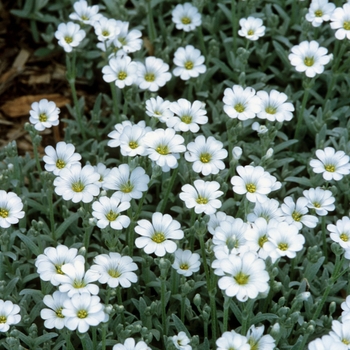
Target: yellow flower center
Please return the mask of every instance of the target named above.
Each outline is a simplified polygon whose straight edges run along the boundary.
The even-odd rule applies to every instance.
[[[243,273],[244,272],[240,272],[235,276],[234,277],[235,281],[240,285],[246,285],[248,283],[249,279],[250,276]]]
[[[7,317],[5,316],[0,316],[0,324],[5,324],[7,320]]]
[[[164,242],[166,239],[165,235],[161,232],[155,232],[151,238],[154,242],[159,244],[160,243]]]
[[[202,153],[199,158],[202,163],[209,163],[211,159],[211,155],[208,153]]]
[[[120,190],[124,193],[128,193],[132,192],[132,191],[134,187],[130,182],[129,180],[127,183],[123,184],[120,188]]]
[[[320,208],[321,206],[321,204],[317,202],[314,202],[313,204],[315,208]]]
[[[82,15],[81,18],[84,22],[85,21],[89,20],[89,19],[86,15]]]
[[[204,197],[198,196],[198,198],[196,200],[197,203],[200,204],[206,204],[208,203],[208,199]]]
[[[347,345],[350,345],[350,340],[348,339],[343,339],[341,340],[342,342],[343,343]]]
[[[82,182],[78,181],[80,182],[73,183],[71,188],[73,188],[71,189],[75,192],[79,192],[78,193],[83,191],[85,187]]]
[[[347,234],[343,233],[340,235],[341,240],[345,242],[347,242],[349,240],[349,236]]]
[[[229,237],[226,241],[226,245],[229,249],[230,250],[234,249],[235,248],[237,249],[239,246],[239,241],[234,237]]]
[[[304,62],[305,65],[309,67],[313,66],[314,64],[314,58],[312,57],[305,57]]]
[[[184,65],[185,69],[189,70],[193,69],[194,65],[192,61],[187,61]]]
[[[61,307],[59,308],[55,311],[57,317],[62,318],[66,317],[62,314],[63,307]]]
[[[118,78],[120,80],[124,80],[127,76],[127,74],[125,72],[121,71],[120,73],[119,71]]]
[[[260,237],[258,241],[259,246],[262,248],[264,244],[268,241],[268,239],[266,235],[265,235],[261,237]]]
[[[108,269],[108,274],[113,278],[119,278],[121,275],[122,274],[118,271],[114,269],[110,269],[109,271]]]
[[[136,141],[133,141],[129,142],[129,147],[132,149],[136,149],[138,147],[138,143]]]
[[[266,107],[265,112],[269,114],[276,114],[277,110],[277,108],[271,106],[267,106],[269,107]]]
[[[147,73],[144,77],[144,78],[147,82],[151,82],[155,81],[155,75],[152,73]]]
[[[189,268],[188,264],[185,263],[180,265],[180,269],[184,270],[188,270]]]
[[[61,270],[62,264],[60,265],[55,265],[56,272],[59,274],[64,275],[63,271]]]
[[[343,26],[344,29],[346,30],[350,30],[350,21],[344,21]]]
[[[190,124],[192,121],[192,116],[188,115],[185,115],[181,117],[181,121],[185,123],[186,124]]]
[[[248,343],[250,346],[250,350],[258,350],[259,348],[259,341],[255,341],[253,338],[249,338],[251,339],[248,339]]]
[[[325,165],[325,170],[329,172],[335,172],[335,170],[336,170],[334,165],[328,164],[330,165]]]
[[[181,22],[186,25],[190,24],[191,23],[191,19],[188,17],[182,17]]]
[[[278,243],[278,248],[283,251],[286,251],[288,248],[288,244],[286,243],[280,243],[279,245]]]
[[[167,145],[159,145],[156,149],[157,152],[162,155],[166,155],[169,154],[169,149]]]
[[[246,187],[247,191],[251,193],[255,193],[256,191],[256,186],[253,184],[247,184]]]
[[[249,36],[253,35],[254,34],[254,30],[253,29],[249,29],[247,33]]]
[[[83,282],[85,281],[78,280],[74,280],[73,284],[71,285],[76,289],[84,288],[86,285],[87,284]]]
[[[110,209],[109,213],[106,214],[106,216],[107,220],[111,222],[116,220],[116,219],[119,215],[118,213],[114,212],[111,210]]]
[[[127,43],[126,38],[120,37],[122,38],[118,38],[118,40],[122,45],[126,45]]]
[[[67,44],[71,44],[73,42],[73,38],[68,36],[64,38],[64,39]]]
[[[81,319],[83,319],[87,317],[88,316],[88,312],[85,310],[79,310],[77,314],[77,317]]]
[[[243,104],[239,103],[235,105],[234,108],[238,113],[241,113],[245,111],[245,108]]]
[[[298,221],[296,222],[300,222],[301,219],[303,215],[295,211],[294,211],[291,216],[292,216],[293,220]]]
[[[56,167],[59,169],[61,169],[65,167],[66,165],[66,164],[63,160],[59,159],[56,161]]]
[[[320,10],[316,10],[314,13],[315,17],[322,17],[323,15],[323,14],[322,10],[318,9]]]
[[[39,121],[42,122],[46,122],[48,118],[46,114],[45,113],[41,113],[39,116]]]
[[[7,218],[9,215],[9,210],[8,210],[4,208],[0,208],[0,217],[5,218]]]
[[[156,115],[160,115],[163,114],[159,111],[154,111],[154,114]]]
[[[110,32],[107,30],[103,30],[101,34],[102,34],[102,36],[106,37],[110,35]]]

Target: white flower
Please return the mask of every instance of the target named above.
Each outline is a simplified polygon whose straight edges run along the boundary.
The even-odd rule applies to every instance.
[[[169,214],[163,214],[159,212],[155,212],[152,216],[152,224],[150,221],[143,219],[138,221],[135,230],[141,237],[136,238],[135,245],[139,248],[143,248],[146,254],[154,254],[161,257],[167,253],[173,253],[177,248],[177,244],[171,240],[181,240],[184,236],[180,223],[172,218]]]
[[[226,213],[219,211],[215,213],[210,215],[210,218],[207,224],[208,231],[212,234],[216,233],[215,232],[215,229],[220,226],[221,222],[226,221],[233,223],[235,220],[235,218],[226,214]]]
[[[253,128],[251,129],[255,131],[259,134],[264,134],[268,132],[268,128],[264,125],[260,125],[260,123],[258,122],[254,122],[251,127]]]
[[[178,154],[184,152],[187,148],[183,145],[184,139],[181,135],[177,135],[174,129],[170,128],[164,129],[156,129],[155,131],[149,132],[144,136],[143,140],[144,144],[148,147],[147,153],[149,158],[162,168],[162,172],[167,172],[171,169],[177,168],[178,164],[177,159],[181,156]]]
[[[192,346],[188,344],[190,344],[190,340],[184,331],[182,331],[172,337],[173,344],[174,344],[176,349],[185,350],[192,350]]]
[[[55,36],[58,41],[58,44],[63,48],[65,52],[70,52],[81,43],[81,41],[85,38],[86,34],[84,30],[80,29],[79,25],[72,22],[68,22],[67,24],[63,23],[59,24],[58,29],[55,33]]]
[[[328,190],[323,190],[322,188],[318,187],[316,189],[312,188],[308,190],[303,190],[303,194],[308,201],[307,207],[311,209],[314,209],[318,215],[323,216],[327,215],[328,211],[332,211],[335,209],[335,205],[333,203],[335,202],[335,198],[333,196],[332,192]]]
[[[212,181],[194,180],[194,186],[187,184],[181,187],[182,192],[179,195],[180,199],[185,202],[186,208],[194,208],[196,214],[204,213],[208,215],[213,214],[221,207],[222,203],[217,198],[221,196],[224,192],[219,191],[220,185],[217,181]]]
[[[62,292],[67,292],[70,299],[75,294],[80,294],[86,292],[95,295],[99,293],[99,287],[91,282],[95,282],[99,278],[99,274],[95,271],[91,270],[85,271],[84,262],[76,259],[74,262],[65,264],[61,266],[61,269],[64,274],[60,274],[56,276],[56,281],[60,282],[59,290]]]
[[[263,21],[259,18],[257,18],[250,16],[248,18],[244,18],[240,19],[239,23],[241,27],[241,28],[238,32],[239,35],[248,39],[254,41],[258,40],[260,36],[261,37],[264,36],[266,27],[264,26],[263,25]]]
[[[261,119],[266,119],[270,121],[279,121],[277,122],[289,121],[293,118],[293,114],[294,108],[293,104],[289,102],[286,102],[288,98],[286,94],[278,92],[278,91],[273,89],[268,93],[265,91],[258,91],[257,95],[261,100],[261,111],[256,116]]]
[[[37,267],[37,271],[43,281],[50,281],[52,285],[57,286],[61,283],[55,278],[65,273],[61,270],[63,265],[69,263],[73,263],[78,260],[84,264],[85,260],[82,255],[77,255],[78,252],[76,248],[69,249],[66,245],[58,245],[56,248],[50,247],[45,248],[44,254],[40,254],[37,258],[35,262],[35,266]]]
[[[14,224],[18,223],[19,219],[23,218],[25,214],[23,210],[23,204],[21,199],[16,193],[12,192],[7,192],[3,190],[0,190],[0,228],[7,228]]]
[[[128,125],[124,127],[121,133],[119,138],[121,151],[121,154],[125,156],[130,156],[132,157],[138,155],[142,155],[142,156],[147,154],[147,150],[143,142],[143,139],[146,134],[153,130],[149,127],[143,127],[136,124],[131,126]]]
[[[222,221],[220,225],[216,228],[214,232],[212,241],[215,246],[222,245],[226,245],[230,253],[236,254],[240,253],[242,248],[246,244],[245,233],[248,228],[248,224],[244,223],[242,219],[238,218],[231,221]]]
[[[248,300],[248,298],[255,299],[259,293],[265,293],[269,288],[269,275],[265,268],[265,262],[257,256],[254,252],[249,251],[239,255],[231,255],[226,259],[221,260],[221,267],[226,276],[219,278],[218,284],[219,288],[224,291],[227,296],[231,297],[236,296],[239,301],[244,302]]]
[[[191,78],[195,78],[202,74],[206,72],[206,66],[203,64],[205,60],[204,56],[202,56],[200,50],[195,48],[191,45],[187,45],[186,47],[181,47],[176,50],[174,54],[174,63],[177,67],[173,71],[174,76],[179,76],[183,80],[188,80]]]
[[[103,67],[102,71],[103,75],[103,80],[109,83],[113,81],[118,88],[122,89],[126,86],[130,86],[137,81],[137,62],[132,62],[130,56],[122,56],[120,57],[114,57],[110,58],[108,65]]]
[[[256,115],[261,109],[260,104],[260,98],[256,96],[254,88],[248,87],[244,88],[239,85],[233,85],[232,89],[228,88],[224,89],[224,98],[223,96],[224,107],[223,107],[226,114],[231,118],[237,118],[241,120],[253,119]]]
[[[144,341],[140,341],[136,343],[135,344],[135,340],[132,338],[127,338],[124,343],[124,345],[122,344],[118,344],[114,345],[112,350],[151,350],[151,348],[147,346],[147,345]]]
[[[312,26],[317,27],[321,26],[321,24],[325,21],[329,21],[332,14],[335,8],[335,6],[333,3],[329,3],[328,0],[312,0],[312,1],[309,8],[309,12],[305,15],[306,20],[312,23]]]
[[[76,1],[73,5],[75,12],[69,15],[69,19],[76,20],[88,25],[93,25],[95,21],[99,20],[102,16],[101,14],[98,14],[99,9],[99,5],[88,6],[88,5],[87,1],[83,0],[78,0],[80,1]]]
[[[250,346],[247,342],[247,338],[237,333],[233,330],[229,332],[228,331],[224,332],[220,338],[216,340],[217,350],[232,350],[230,349],[239,350],[251,350]]]
[[[334,320],[332,322],[332,331],[329,332],[329,334],[335,341],[339,341],[346,345],[349,350],[350,348],[350,320],[346,320],[342,322],[341,322]]]
[[[51,146],[46,146],[45,151],[46,155],[42,158],[45,163],[45,169],[50,172],[53,172],[54,175],[59,175],[62,169],[71,167],[74,164],[78,164],[81,159],[81,155],[79,153],[75,153],[75,148],[73,144],[67,143],[61,141],[56,144],[56,150]]]
[[[179,4],[173,9],[172,14],[172,20],[175,24],[177,29],[182,30],[186,32],[193,31],[194,29],[202,24],[201,15],[196,7],[189,3],[184,3],[183,5]]]
[[[343,322],[350,319],[350,296],[349,294],[346,298],[346,299],[341,305],[341,309],[343,310],[341,316]]]
[[[128,164],[122,164],[118,167],[112,168],[109,174],[105,179],[104,185],[104,189],[108,189],[117,191],[111,196],[114,197],[119,198],[121,202],[130,201],[133,199],[140,199],[142,196],[142,192],[148,191],[148,184],[150,180],[149,176],[146,174],[144,169],[140,167],[137,167],[131,171]]]
[[[6,332],[9,330],[10,326],[11,325],[19,323],[21,320],[21,315],[17,314],[20,312],[20,307],[17,305],[8,300],[5,301],[0,299],[0,332]]]
[[[121,256],[119,253],[111,252],[108,255],[106,254],[97,255],[94,259],[95,264],[90,267],[91,270],[98,272],[99,276],[98,281],[103,284],[106,283],[112,288],[116,288],[119,285],[124,288],[129,288],[131,285],[131,283],[137,283],[137,275],[132,271],[136,271],[138,269],[137,265],[133,262],[132,258],[128,256]]]
[[[250,222],[254,222],[260,217],[264,218],[267,222],[269,222],[273,220],[279,221],[283,221],[283,216],[282,218],[283,213],[281,209],[279,207],[279,203],[276,199],[268,199],[261,203],[258,199],[255,203],[255,206],[253,212],[248,214],[246,219]]]
[[[289,224],[294,225],[299,231],[303,225],[308,226],[306,227],[312,228],[316,227],[318,222],[318,218],[312,215],[305,215],[308,211],[307,205],[308,203],[308,199],[304,197],[297,198],[296,204],[291,197],[287,196],[284,200],[284,203],[280,206],[283,213],[284,220]]]
[[[203,125],[208,122],[208,118],[206,115],[206,111],[203,107],[202,102],[197,100],[192,103],[186,99],[181,98],[177,102],[173,102],[170,106],[170,109],[175,115],[166,121],[168,127],[173,128],[177,131],[187,132],[188,131],[195,133],[199,131],[199,124]]]
[[[46,295],[43,299],[44,304],[50,308],[45,308],[41,310],[40,315],[44,322],[44,326],[49,329],[54,329],[52,328],[61,329],[65,326],[65,316],[62,314],[63,304],[65,300],[69,299],[67,293],[63,293],[59,291],[55,291],[52,295]]]
[[[135,125],[128,120],[127,120],[117,124],[114,127],[115,130],[114,130],[107,135],[111,138],[113,139],[108,141],[108,146],[113,147],[119,147],[120,145],[120,136],[126,126],[131,126]],[[146,124],[144,120],[143,120],[136,124],[137,125],[143,128],[146,128]]]
[[[140,89],[153,91],[158,91],[160,87],[163,87],[171,78],[171,73],[169,73],[169,65],[165,63],[162,59],[151,56],[145,59],[145,64],[138,62],[138,68],[137,72],[138,76],[138,84]]]
[[[205,176],[212,174],[218,174],[221,169],[222,171],[225,167],[225,163],[221,160],[226,158],[228,154],[227,150],[223,149],[223,143],[210,136],[207,139],[202,135],[197,136],[194,142],[190,142],[187,146],[187,152],[185,152],[185,159],[189,162],[193,162],[192,169],[197,173],[201,173]]]
[[[77,329],[81,333],[86,333],[90,326],[96,326],[102,322],[107,322],[109,317],[104,311],[104,306],[100,302],[100,298],[97,296],[93,296],[88,293],[84,292],[83,294],[77,294],[73,295],[71,299],[64,300],[64,307],[62,313],[66,318],[65,325],[69,330],[73,330]]]
[[[104,228],[110,225],[112,229],[118,230],[122,230],[123,228],[127,228],[130,224],[130,218],[125,215],[120,215],[121,212],[127,210],[130,206],[130,202],[126,201],[122,202],[116,197],[109,198],[105,196],[101,196],[98,201],[92,203],[92,208],[93,210],[92,215],[98,220],[96,225],[100,228]]]
[[[330,236],[332,240],[338,243],[342,247],[347,250],[349,250],[350,248],[350,218],[345,216],[341,219],[337,220],[336,225],[330,224],[326,225],[329,232],[330,230]]]
[[[114,45],[123,52],[127,54],[130,53],[135,52],[140,50],[142,46],[142,33],[138,30],[134,29],[129,31],[129,22],[124,22],[117,20],[117,24],[120,30],[113,40]]]
[[[97,35],[97,40],[104,42],[108,40],[112,40],[119,34],[120,30],[118,23],[115,19],[111,18],[101,17],[101,18],[94,22],[94,27],[96,36]]]
[[[246,245],[249,246],[250,250],[253,250],[257,252],[259,257],[265,260],[269,256],[269,251],[265,249],[268,247],[265,245],[268,241],[269,237],[269,230],[277,224],[276,220],[269,223],[262,217],[260,217],[255,220],[255,222],[250,224],[244,234],[246,241]]]
[[[264,330],[264,326],[256,327],[253,324],[249,329],[246,336],[248,340],[248,344],[250,345],[251,349],[260,350],[274,350],[275,348],[275,339],[270,335],[263,335]]]
[[[233,146],[232,152],[232,156],[234,160],[239,160],[241,157],[243,153],[243,151],[241,147],[237,146],[235,146],[234,148]]]
[[[330,25],[332,29],[336,29],[335,36],[338,40],[343,40],[345,37],[350,40],[350,3],[346,3],[341,7],[336,8],[332,14],[330,19],[331,21]]]
[[[298,45],[292,47],[291,52],[288,57],[291,63],[295,68],[299,72],[305,72],[305,76],[312,78],[316,76],[316,74],[321,74],[324,70],[324,66],[330,62],[332,55],[327,55],[328,49],[319,46],[318,42],[312,40],[311,42],[305,41],[302,42]]]
[[[296,256],[296,252],[300,251],[303,247],[305,240],[304,235],[300,234],[296,226],[287,224],[286,222],[280,222],[270,229],[269,232],[268,242],[265,243],[264,248],[269,254],[273,263],[282,256],[286,256],[289,258],[293,258]]]
[[[97,183],[101,189],[102,186],[103,187],[105,177],[109,174],[110,170],[110,169],[106,167],[103,163],[98,163],[94,168],[95,172],[97,172],[100,176],[100,177]]]
[[[45,128],[50,128],[59,124],[59,116],[60,110],[53,101],[48,101],[47,99],[43,99],[38,102],[32,103],[30,113],[29,121],[33,124],[35,129],[42,132]]]
[[[338,181],[342,179],[344,175],[348,175],[350,173],[350,169],[349,156],[343,151],[337,151],[337,153],[333,147],[327,147],[323,150],[316,150],[316,155],[318,159],[313,159],[309,162],[315,173],[322,173],[323,178],[328,181],[332,180]]]
[[[242,195],[245,194],[247,198],[250,202],[256,202],[258,199],[261,203],[267,200],[267,196],[274,188],[276,178],[272,176],[267,172],[265,172],[264,168],[260,166],[253,167],[249,165],[244,167],[239,165],[236,170],[239,176],[233,176],[231,179],[231,183],[233,186],[233,191],[238,194]]]
[[[82,168],[80,164],[74,164],[69,168],[66,167],[61,170],[58,177],[54,181],[55,190],[56,194],[62,196],[64,200],[72,200],[73,203],[83,202],[88,203],[92,201],[94,196],[98,195],[100,191],[99,186],[96,184],[99,180],[100,176],[94,169],[92,165],[86,165]]]
[[[347,350],[348,346],[339,340],[333,338],[329,335],[325,335],[321,338],[318,338],[308,344],[308,350]]]
[[[159,96],[155,97],[157,98],[151,98],[148,100],[146,100],[146,114],[152,117],[157,118],[162,122],[165,123],[168,119],[174,115],[172,111],[170,109],[171,102],[166,100],[164,100]]]
[[[186,277],[190,276],[195,272],[199,271],[200,267],[200,258],[199,254],[195,253],[193,253],[189,250],[176,249],[175,254],[175,259],[173,264],[172,265],[173,268],[176,269],[178,274],[183,275]]]

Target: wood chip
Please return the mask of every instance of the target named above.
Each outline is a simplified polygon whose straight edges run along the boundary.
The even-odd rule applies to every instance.
[[[64,107],[65,105],[70,103],[70,99],[69,99],[62,95],[58,94],[41,94],[39,95],[28,95],[19,97],[13,100],[7,102],[0,107],[1,110],[7,115],[14,118],[26,115],[29,115],[29,111],[31,110],[31,104],[34,102],[38,102],[42,99],[47,99],[56,103],[57,107]]]

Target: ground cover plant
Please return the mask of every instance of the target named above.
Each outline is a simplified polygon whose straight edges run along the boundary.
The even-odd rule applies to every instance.
[[[25,129],[31,139],[33,153],[19,154],[16,142],[11,142],[0,149],[0,347],[6,349],[178,349],[259,350],[282,349],[350,349],[350,288],[349,284],[350,234],[349,199],[350,150],[349,133],[350,4],[344,1],[232,0],[180,2],[172,1],[39,1],[25,0],[13,5],[11,14],[30,26],[33,40],[39,43],[35,53],[36,57],[54,57],[64,64],[70,103],[59,108],[53,99],[43,97],[33,102],[28,110]],[[95,95],[87,101],[81,92],[83,83]]]

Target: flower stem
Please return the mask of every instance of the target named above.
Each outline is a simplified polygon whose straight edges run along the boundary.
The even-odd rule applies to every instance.
[[[237,37],[238,29],[237,27],[238,23],[237,18],[240,18],[240,14],[238,11],[240,8],[240,6],[236,6],[236,0],[231,0],[231,6],[232,24],[232,29],[233,47],[233,53],[236,54],[237,48]]]
[[[228,327],[228,323],[229,307],[231,300],[231,298],[226,295],[224,296],[223,313],[223,332],[226,332]]]
[[[71,91],[74,105],[75,109],[75,114],[76,120],[78,123],[79,128],[83,138],[85,140],[87,139],[86,136],[85,130],[83,126],[82,120],[82,116],[80,112],[79,102],[78,99],[75,85],[76,71],[75,63],[76,61],[76,54],[74,50],[71,57],[71,60],[69,54],[66,55],[67,77],[68,81]]]
[[[116,288],[117,292],[117,299],[118,305],[123,306],[121,291],[121,287],[119,286]],[[121,313],[122,324],[125,325],[125,321],[124,312]]]
[[[162,198],[161,206],[159,211],[162,213],[165,211],[168,200],[169,195],[171,190],[172,189],[178,174],[179,166],[178,167],[174,169],[169,183],[166,189],[166,190],[163,200]]]
[[[165,277],[161,277],[161,306],[162,320],[162,324],[163,336],[167,335],[166,326],[166,299],[165,301],[166,295],[166,281]]]
[[[306,87],[305,89],[301,107],[300,108],[300,112],[299,110],[297,124],[295,133],[294,138],[300,141],[300,136],[302,127],[304,123],[303,124],[304,118],[304,113],[306,105],[309,95],[310,87]],[[297,147],[298,143],[294,145]]]
[[[250,319],[251,319],[254,302],[256,300],[252,299],[249,299],[246,303],[245,301],[244,309],[242,313],[242,322],[241,335],[246,335],[248,330],[250,326]]]
[[[153,16],[153,12],[150,0],[148,0],[148,8],[147,15],[148,25],[148,29],[149,37],[152,44],[155,40],[157,36],[154,21]]]
[[[118,123],[120,122],[119,109],[119,102],[118,100],[116,86],[114,82],[111,82],[110,85],[111,92],[112,96],[113,106],[113,110],[116,117],[116,123]]]
[[[328,254],[326,238],[326,221],[325,216],[322,216],[321,220],[322,234],[322,238],[323,252],[325,259],[324,264],[327,264],[328,260]]]

